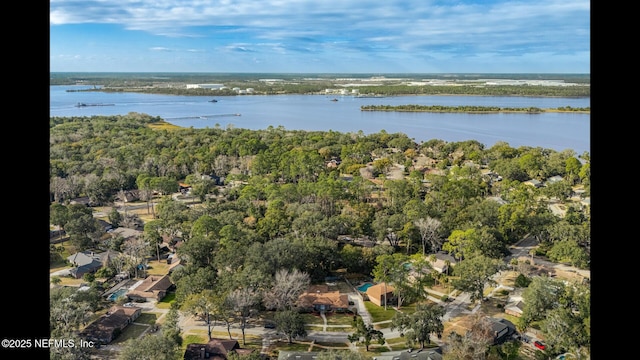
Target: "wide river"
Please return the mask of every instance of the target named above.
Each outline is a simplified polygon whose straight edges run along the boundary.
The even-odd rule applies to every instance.
[[[287,130],[310,130],[348,132],[370,134],[383,130],[389,133],[404,133],[417,142],[439,139],[449,142],[476,140],[489,147],[500,141],[506,142],[512,147],[526,146],[547,148],[559,151],[567,149],[574,150],[577,155],[590,151],[590,114],[554,113],[530,114],[504,113],[493,114],[380,112],[360,111],[362,105],[434,105],[453,106],[474,105],[479,106],[555,108],[569,106],[575,108],[590,107],[590,98],[511,97],[495,96],[400,96],[376,98],[357,98],[350,96],[312,95],[257,95],[215,96],[215,90],[210,97],[196,96],[157,95],[133,93],[67,92],[66,89],[82,89],[88,86],[50,86],[50,116],[68,117],[72,116],[123,115],[134,112],[158,116],[170,123],[183,127],[204,128],[218,126],[222,128],[235,127],[255,130],[281,126]],[[106,105],[77,107],[78,103]]]

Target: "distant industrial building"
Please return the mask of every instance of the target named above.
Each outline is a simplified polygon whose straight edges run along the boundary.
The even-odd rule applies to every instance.
[[[204,89],[219,90],[225,88],[224,84],[187,84],[186,87],[188,89]]]

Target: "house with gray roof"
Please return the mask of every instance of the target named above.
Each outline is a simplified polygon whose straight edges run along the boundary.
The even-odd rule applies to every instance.
[[[70,275],[77,279],[82,278],[87,273],[93,273],[110,262],[114,258],[121,254],[112,250],[108,250],[108,251],[97,253],[90,251],[77,252],[67,257],[67,261],[71,264],[72,267],[69,271]]]
[[[78,279],[83,277],[85,273],[93,273],[103,266],[100,256],[92,251],[85,251],[83,252],[78,252],[67,257],[67,261],[74,267],[70,270],[70,274],[75,278]]]

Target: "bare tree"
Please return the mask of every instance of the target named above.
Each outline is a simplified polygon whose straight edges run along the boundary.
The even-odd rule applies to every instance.
[[[134,261],[135,267],[135,277],[138,278],[138,269],[140,265],[144,265],[144,262],[151,250],[149,242],[145,240],[141,237],[136,237],[125,240],[123,247],[123,251],[127,256]]]
[[[438,235],[438,231],[441,225],[441,221],[437,219],[428,217],[415,220],[414,225],[418,228],[420,233],[423,253],[424,256],[426,253],[426,245],[430,244],[433,251],[439,250],[442,244],[442,239]]]
[[[228,295],[227,300],[239,319],[243,340],[243,345],[246,345],[246,340],[245,331],[247,320],[259,302],[259,296],[258,291],[250,287],[245,287],[233,291]]]
[[[128,257],[122,254],[120,254],[114,257],[109,257],[109,266],[115,269],[116,273],[117,274],[118,274],[122,273],[125,269],[128,263]]]
[[[301,293],[307,289],[310,283],[310,278],[308,274],[300,271],[297,269],[290,270],[284,269],[279,269],[274,276],[274,281],[273,285],[270,289],[266,290],[263,296],[263,300],[264,304],[267,309],[283,310],[292,308]]]

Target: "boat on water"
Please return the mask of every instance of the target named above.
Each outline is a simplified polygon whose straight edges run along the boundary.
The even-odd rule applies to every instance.
[[[336,98],[331,99],[330,101],[336,102],[339,100]]]
[[[214,103],[217,102],[219,101],[215,99],[214,99],[208,101]]]
[[[115,104],[94,103],[93,104],[89,103],[84,103],[80,102],[76,104],[75,107],[81,107],[98,106],[114,106]]]

